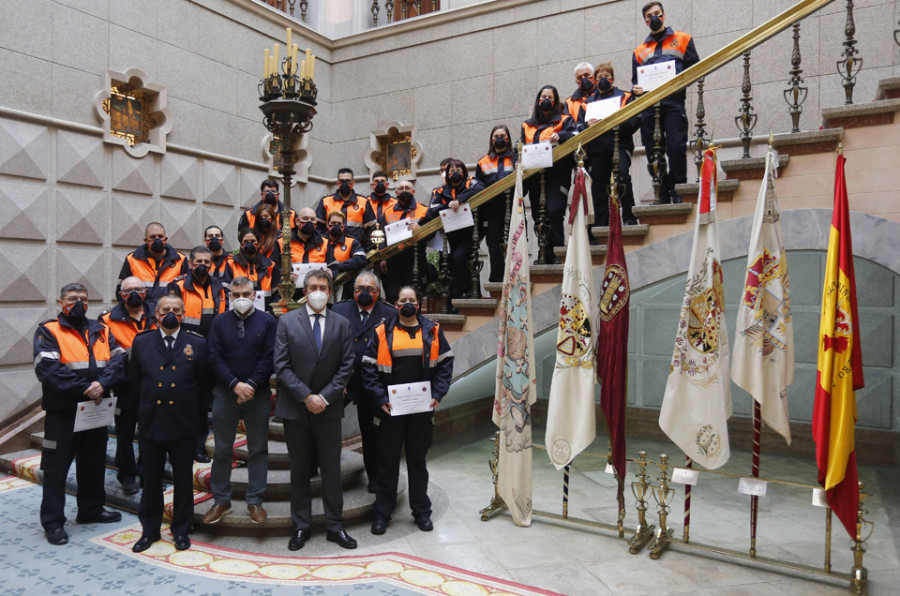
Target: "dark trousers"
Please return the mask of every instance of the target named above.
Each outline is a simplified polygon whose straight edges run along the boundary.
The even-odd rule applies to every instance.
[[[190,529],[194,510],[193,491],[193,474],[192,470],[195,439],[191,437],[168,441],[157,441],[141,436],[140,441],[141,472],[144,484],[138,511],[139,518],[144,536],[159,537],[164,510],[163,483],[164,469],[167,455],[171,464],[174,482],[173,510],[171,526],[171,531],[174,536],[186,536]]]
[[[373,484],[377,476],[377,437],[379,428],[374,423],[377,410],[373,408],[367,396],[361,396],[356,403],[357,411],[357,415],[360,431],[364,463],[365,468],[369,483]]]
[[[426,464],[426,457],[433,440],[433,411],[399,416],[382,415],[378,438],[378,474],[376,482],[376,496],[375,507],[376,515],[389,520],[396,506],[401,452],[405,446],[407,471],[409,482],[409,500],[413,517],[431,516],[431,502],[427,494],[429,476]]]
[[[138,469],[135,458],[134,445],[135,432],[137,421],[137,404],[133,403],[120,394],[118,412],[115,418],[116,448],[115,463],[118,470],[117,478],[120,483],[135,479],[138,475]]]
[[[506,207],[506,203],[503,199],[505,194],[493,199],[488,203],[479,207],[478,212],[480,231],[484,236],[489,254],[490,273],[489,274],[489,282],[499,282],[503,280],[505,264],[505,255],[502,250],[502,244],[504,240]]]
[[[546,263],[552,263],[556,261],[552,248],[565,245],[564,228],[565,215],[568,204],[568,193],[571,183],[572,168],[566,159],[562,164],[544,170],[546,205],[547,215],[550,229]],[[532,216],[537,222],[539,215],[540,187],[540,174],[538,173],[527,180],[527,191],[531,208]]]
[[[271,390],[267,384],[256,391],[253,399],[243,404],[238,404],[236,396],[233,391],[218,385],[213,390],[214,399],[212,411],[213,429],[215,448],[210,477],[210,488],[217,505],[224,505],[230,502],[232,492],[231,477],[236,429],[239,420],[243,419],[246,429],[248,457],[247,461],[248,475],[248,484],[245,501],[249,504],[262,505],[267,483],[268,459],[268,439]]]
[[[468,294],[471,289],[471,273],[469,265],[469,259],[471,255],[472,241],[472,232],[471,228],[451,232],[447,235],[450,253],[448,259],[448,263],[451,275],[451,285],[448,292],[450,299],[460,298]]]
[[[200,422],[197,431],[194,443],[194,454],[206,453],[206,445],[209,435],[209,416],[210,408],[201,405],[198,418]]]
[[[341,468],[341,419],[321,420],[303,409],[298,420],[283,420],[290,463],[291,481],[291,513],[296,531],[310,529],[312,518],[310,480],[313,463],[313,450],[317,452],[322,482],[322,495],[327,531],[343,531],[343,502]]]
[[[592,181],[592,193],[594,213],[594,226],[609,226],[609,188],[612,171],[613,150],[611,148],[589,156],[590,173]],[[622,208],[622,217],[627,220],[633,218],[632,208],[634,204],[634,200],[630,170],[632,157],[631,152],[620,148],[619,155],[619,172],[620,182],[624,187],[624,193],[620,192],[619,197]],[[594,240],[590,233],[590,223],[589,227],[589,237]]]
[[[40,518],[42,526],[47,531],[63,527],[65,520],[65,491],[66,481],[71,463],[76,457],[76,477],[78,489],[76,497],[79,516],[89,518],[99,515],[106,499],[105,486],[105,475],[107,432],[105,427],[73,433],[75,414],[46,411],[45,430],[40,468],[43,472],[42,502],[40,508]]]
[[[385,299],[389,304],[394,304],[402,287],[412,284],[414,263],[414,256],[418,254],[419,276],[420,284],[426,277],[424,266],[425,260],[425,242],[420,242],[415,246],[411,247],[390,258],[387,262],[387,272],[380,276],[384,287]]]
[[[661,128],[667,161],[667,172],[664,178],[660,196],[660,200],[667,201],[674,192],[674,185],[687,182],[687,168],[686,145],[688,137],[688,122],[683,101],[662,101],[661,106]],[[654,132],[655,109],[651,107],[644,111],[641,116],[641,141],[645,148],[649,160],[653,156],[654,146],[653,136]]]

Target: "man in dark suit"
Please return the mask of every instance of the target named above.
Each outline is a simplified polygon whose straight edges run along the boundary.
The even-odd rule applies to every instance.
[[[310,537],[311,513],[310,476],[313,451],[317,452],[322,481],[322,493],[327,529],[326,539],[352,550],[358,543],[344,531],[342,514],[343,504],[341,469],[341,419],[343,415],[345,389],[352,374],[354,359],[352,332],[348,320],[326,309],[332,290],[331,278],[324,270],[314,270],[307,274],[303,285],[308,304],[282,316],[278,322],[274,352],[275,369],[280,385],[275,415],[283,419],[291,472],[291,510],[296,532],[287,546],[291,550],[299,550]]]
[[[397,316],[396,309],[379,300],[379,290],[377,277],[370,271],[364,271],[356,278],[354,286],[354,299],[340,302],[334,305],[332,311],[348,319],[353,335],[353,344],[356,357],[354,363],[353,374],[347,389],[347,401],[356,404],[362,444],[364,463],[368,479],[368,492],[374,493],[377,467],[376,444],[377,428],[374,423],[378,409],[377,405],[372,404],[363,387],[362,372],[362,359],[373,337],[375,328],[379,324]]]
[[[141,471],[144,483],[138,514],[142,525],[142,536],[131,549],[135,552],[145,551],[160,538],[160,527],[163,515],[163,474],[167,455],[171,463],[174,482],[174,496],[171,529],[176,550],[190,549],[189,531],[193,514],[193,478],[192,469],[195,439],[209,388],[207,369],[207,342],[202,336],[180,327],[184,313],[182,299],[174,295],[166,295],[157,302],[157,319],[161,328],[141,332],[134,338],[129,366],[132,387],[137,388]]]

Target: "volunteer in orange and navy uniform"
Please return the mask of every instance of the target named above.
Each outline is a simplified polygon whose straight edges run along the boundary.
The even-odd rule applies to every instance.
[[[425,280],[426,276],[425,263],[425,241],[420,241],[414,246],[406,248],[386,261],[381,261],[378,268],[380,272],[386,300],[390,303],[395,302],[401,287],[412,284],[415,259],[418,259],[419,280]],[[414,232],[419,227],[419,223],[428,213],[428,207],[417,202],[414,197],[415,191],[413,183],[409,180],[399,180],[396,188],[397,196],[393,206],[385,211],[379,221],[382,228],[392,223],[403,220],[407,220],[407,228]]]
[[[382,221],[384,212],[392,207],[397,201],[390,196],[388,186],[388,176],[384,171],[378,170],[373,173],[372,178],[372,193],[368,198],[369,205],[377,221]]]
[[[559,94],[556,88],[551,85],[545,85],[539,92],[535,100],[532,117],[524,122],[522,126],[521,140],[525,145],[548,141],[555,145],[571,138],[577,131],[575,121],[565,110],[565,105],[560,103]],[[568,203],[568,191],[571,181],[572,164],[571,159],[565,158],[544,169],[546,206],[550,227],[549,243],[551,247],[564,245],[563,221]],[[541,174],[535,174],[526,181],[526,190],[532,205],[539,205]],[[546,263],[553,263],[558,261],[551,248],[547,250]]]
[[[356,194],[353,189],[354,183],[352,170],[348,168],[342,168],[338,171],[337,182],[337,192],[321,198],[315,210],[316,220],[316,226],[320,234],[327,235],[327,215],[333,211],[338,210],[345,214],[346,221],[346,234],[353,237],[361,243],[364,247],[368,247],[368,229],[374,222],[375,216],[366,197]]]
[[[234,278],[241,276],[248,277],[254,284],[254,291],[262,291],[267,310],[272,301],[277,300],[275,296],[277,287],[281,280],[281,273],[280,264],[272,261],[261,255],[258,249],[260,239],[257,232],[251,228],[242,228],[238,234],[240,249],[238,253],[234,255],[230,264]]]
[[[640,66],[672,62],[676,75],[700,61],[692,38],[689,34],[666,27],[664,10],[661,2],[650,2],[642,8],[642,15],[650,30],[650,34],[641,45],[634,50],[632,58],[632,92],[638,97],[646,91],[638,83]],[[680,203],[681,199],[675,190],[675,185],[687,181],[686,145],[688,137],[688,122],[684,104],[686,93],[683,89],[661,101],[662,122],[661,126],[667,161],[667,171],[659,199],[660,203]],[[642,114],[641,129],[641,140],[649,156],[653,150],[654,108],[649,108]]]
[[[65,496],[68,471],[74,458],[76,463],[78,513],[76,519],[79,524],[119,522],[122,514],[105,510],[105,475],[107,432],[106,426],[75,432],[74,427],[77,409],[90,400],[99,405],[110,388],[124,380],[125,376],[126,355],[106,326],[98,321],[87,319],[88,293],[84,285],[72,282],[61,289],[58,304],[61,310],[56,319],[45,321],[38,326],[33,339],[35,371],[42,388],[42,407],[46,412],[40,469],[43,473],[42,499],[40,509],[40,518],[48,543],[61,546],[69,541],[65,528]]]
[[[141,279],[148,292],[145,299],[153,305],[158,298],[165,294],[168,283],[187,271],[187,261],[184,255],[167,244],[167,237],[164,227],[159,222],[152,222],[146,226],[144,244],[127,255],[121,269],[116,291],[120,291],[121,282],[127,277],[135,276]]]
[[[438,323],[419,315],[419,300],[416,290],[408,286],[401,289],[396,305],[398,316],[379,325],[363,359],[363,383],[372,403],[379,408],[380,427],[377,436],[377,459],[375,517],[371,529],[373,534],[384,534],[395,508],[401,451],[405,448],[409,488],[409,502],[414,520],[421,531],[432,531],[431,502],[427,494],[429,476],[426,463],[427,453],[433,441],[434,411],[450,387],[454,356]],[[392,386],[423,382],[430,383],[430,402],[428,411],[393,416],[390,395]]]
[[[325,237],[318,233],[316,224],[317,215],[311,208],[305,207],[299,211],[297,216],[298,226],[292,230],[291,243],[291,255],[292,263],[326,263],[327,255],[327,246]],[[282,251],[284,242],[282,239]],[[302,280],[297,280],[302,284]]]
[[[206,228],[204,232],[204,242],[209,249],[212,257],[212,264],[210,268],[210,275],[218,280],[227,290],[234,276],[231,266],[232,255],[224,249],[224,234],[222,229],[217,226],[213,225]]]
[[[361,244],[354,238],[345,234],[344,215],[341,211],[333,211],[328,216],[328,235],[325,260],[334,277],[343,272],[354,273],[366,264],[366,253]]]
[[[570,97],[566,99],[566,110],[573,119],[577,120],[580,110],[583,105],[596,91],[596,87],[594,75],[595,69],[590,63],[582,62],[577,65],[574,70],[575,80],[577,86],[575,91]]]
[[[506,193],[478,207],[479,223],[489,251],[490,270],[489,282],[502,282],[505,264],[505,255],[502,250],[502,245],[505,228],[505,220],[508,202]],[[491,131],[488,153],[477,162],[475,176],[483,187],[487,187],[514,172],[517,156],[511,144],[511,135],[506,125],[495,125]]]
[[[447,181],[446,173],[449,163],[455,159],[451,157],[448,157],[441,160],[439,166],[441,181],[439,186],[432,189],[430,199],[428,203],[430,205],[438,202],[438,196],[443,186]]]
[[[272,206],[275,210],[275,225],[278,230],[282,229],[282,214],[285,210],[285,204],[279,200],[279,186],[278,182],[272,179],[266,179],[260,185],[260,200],[254,205],[244,211],[238,223],[238,229],[242,229],[246,227],[253,228],[256,226],[256,214],[259,207],[264,204]],[[290,214],[291,226],[295,221],[295,213],[292,208]]]
[[[483,188],[476,178],[469,178],[467,167],[462,161],[452,160],[447,167],[447,183],[443,185],[430,206],[424,221],[439,218],[439,212],[448,209],[456,210]],[[467,298],[471,288],[471,276],[469,264],[472,242],[472,229],[462,229],[447,233],[449,248],[449,264],[452,280],[448,293],[448,299]],[[456,313],[455,308],[451,306],[450,311]]]
[[[99,321],[108,327],[119,345],[126,350],[130,350],[135,334],[156,327],[155,311],[148,306],[145,300],[146,291],[140,279],[133,276],[122,281],[118,305],[100,314]],[[127,379],[113,387],[117,399],[115,421],[116,447],[115,463],[117,470],[117,479],[121,485],[123,493],[127,495],[136,494],[139,490],[137,479],[138,473],[134,452],[135,429],[137,422],[137,395]]]
[[[610,178],[614,154],[614,131],[609,131],[586,145],[587,162],[592,180],[592,193],[594,213],[594,223],[587,226],[609,226],[609,210],[608,206]],[[631,159],[634,149],[633,136],[640,124],[640,117],[635,117],[619,126],[619,175],[621,187],[618,194],[622,207],[622,218],[625,225],[633,225],[637,223],[632,211],[634,200],[630,171]],[[578,118],[579,131],[599,121],[595,119],[586,120],[586,111],[591,103],[617,98],[619,108],[623,107],[634,99],[633,95],[615,87],[614,69],[611,63],[604,63],[597,66],[596,75],[596,91],[581,108]],[[592,245],[599,241],[588,230]]]

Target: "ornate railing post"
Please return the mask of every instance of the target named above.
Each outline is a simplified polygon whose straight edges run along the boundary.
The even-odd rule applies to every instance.
[[[545,173],[542,169],[540,176],[539,200],[537,217],[534,220],[535,231],[538,244],[538,264],[544,264],[548,262],[548,258],[550,229],[549,220],[546,203]],[[535,206],[532,203],[532,212]]]
[[[394,4],[393,0],[386,0],[385,6],[387,19],[388,24],[391,24],[393,20],[393,16]]]
[[[379,7],[378,0],[372,0],[371,10],[373,21],[373,26],[377,26]],[[386,0],[386,2],[390,2],[392,0]]]
[[[309,2],[306,0],[300,0],[301,15],[301,19],[304,23],[306,20],[307,13]]]
[[[743,148],[743,153],[742,158],[750,158],[750,146],[752,138],[752,133],[757,121],[757,115],[753,113],[752,100],[752,85],[750,75],[750,67],[751,51],[744,52],[744,71],[742,87],[743,94],[741,100],[742,105],[739,111],[739,116],[735,118],[735,122],[740,132],[740,137]]]
[[[504,229],[502,247],[502,254],[505,255],[507,249],[512,210],[512,200],[511,191],[507,190],[505,193],[505,204]]]
[[[439,281],[444,290],[445,298],[442,310],[442,314],[450,314],[451,302],[449,295],[449,288],[452,282],[449,267],[449,247],[447,238],[444,235],[443,242],[443,249],[441,252],[439,277]]]
[[[857,75],[859,72],[863,63],[863,59],[857,57],[859,53],[855,46],[857,42],[854,37],[855,33],[855,24],[853,14],[853,0],[847,0],[847,14],[845,28],[845,32],[846,40],[843,42],[844,50],[842,54],[843,59],[837,62],[837,69],[842,79],[846,97],[845,104],[849,105],[854,103],[852,97]]]
[[[474,224],[472,232],[472,245],[470,255],[471,283],[470,298],[481,298],[480,281],[480,274],[483,264],[480,258],[480,241],[478,212],[477,208],[473,208],[472,212]]]
[[[698,80],[696,119],[694,127],[695,131],[690,143],[691,149],[695,156],[695,164],[697,168],[697,181],[699,183],[704,153],[710,142],[706,132],[705,113],[704,94],[705,76]]]
[[[803,85],[805,80],[801,77],[802,71],[801,67],[800,32],[800,22],[793,24],[793,47],[791,63],[792,67],[790,73],[789,88],[784,91],[784,98],[790,107],[789,112],[792,119],[792,133],[800,133],[799,122],[800,116],[802,112],[802,105],[805,101],[809,89]]]
[[[655,198],[654,204],[663,204],[669,202],[669,198],[662,200],[662,192],[663,182],[667,169],[667,163],[665,153],[665,149],[662,139],[661,116],[661,104],[657,103],[654,108],[654,123],[652,156],[650,150],[646,147],[648,163],[647,166],[653,181],[654,196]]]

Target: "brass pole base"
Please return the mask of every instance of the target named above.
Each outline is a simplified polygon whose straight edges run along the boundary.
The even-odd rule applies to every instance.
[[[651,524],[642,528],[638,528],[629,543],[629,554],[638,554],[646,545],[654,535],[656,526]]]
[[[499,496],[495,494],[490,504],[481,510],[480,509],[481,521],[487,521],[499,513],[507,508],[504,502]]]
[[[656,531],[656,536],[653,542],[650,546],[650,551],[649,555],[651,559],[655,560],[660,558],[664,550],[668,547],[669,541],[673,536],[675,530],[669,529],[664,532],[660,529]]]

